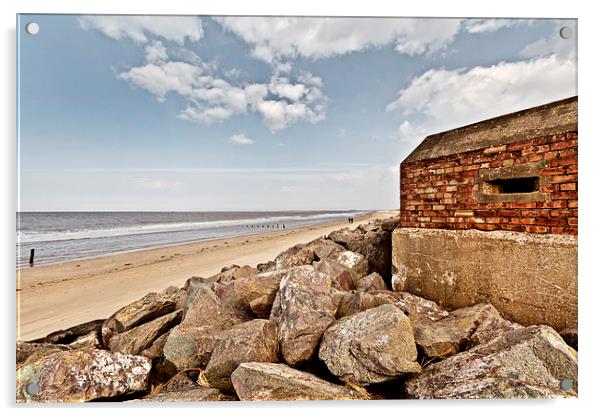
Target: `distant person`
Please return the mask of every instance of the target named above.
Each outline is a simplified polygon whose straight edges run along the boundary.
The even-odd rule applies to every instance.
[[[354,220],[352,216],[350,219],[351,224],[353,224]]]
[[[283,224],[283,229],[285,229],[285,224]]]

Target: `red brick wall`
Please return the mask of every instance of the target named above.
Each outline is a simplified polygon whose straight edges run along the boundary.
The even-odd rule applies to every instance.
[[[578,208],[577,175],[578,135],[576,131],[557,135],[540,137],[514,143],[426,160],[402,163],[400,169],[401,196],[400,213],[400,226],[405,227],[452,229],[505,230],[532,233],[577,234],[577,212]],[[540,169],[540,177],[550,176],[546,186],[540,186],[539,191],[546,194],[546,201],[479,203],[473,196],[473,191],[478,189],[477,180],[480,170],[543,161],[549,161],[549,166]]]

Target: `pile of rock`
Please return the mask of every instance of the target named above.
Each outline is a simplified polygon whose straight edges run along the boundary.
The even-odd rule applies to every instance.
[[[409,293],[389,291],[391,263],[391,233],[399,220],[394,218],[355,228],[340,230],[306,244],[293,246],[270,262],[253,267],[232,265],[210,278],[191,277],[182,288],[171,287],[159,293],[149,294],[114,313],[111,317],[53,333],[42,339],[17,343],[17,400],[31,402],[65,402],[103,400],[184,401],[231,400],[334,400],[422,398],[507,398],[575,396],[577,392],[577,354],[552,328],[541,326],[524,327],[504,319],[492,305],[481,304],[449,312],[432,302]],[[569,389],[560,387],[563,380],[573,382]]]

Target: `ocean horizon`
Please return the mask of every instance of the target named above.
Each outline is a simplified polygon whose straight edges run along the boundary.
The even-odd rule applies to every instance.
[[[285,211],[165,211],[106,211],[88,212],[80,211],[58,212],[17,212],[17,264],[17,268],[29,266],[30,249],[35,249],[34,265],[49,264],[158,247],[268,232],[277,230],[301,228],[313,225],[342,220],[372,212],[355,210],[338,211],[320,210],[308,211],[289,210]]]

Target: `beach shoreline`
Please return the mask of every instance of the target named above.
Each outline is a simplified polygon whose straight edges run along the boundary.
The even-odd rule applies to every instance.
[[[338,229],[346,227],[354,228],[375,219],[393,216],[397,211],[376,211],[355,218],[353,226],[342,220],[300,228],[270,231],[233,237],[175,244],[63,262],[17,269],[17,340],[29,340],[44,336],[53,331],[91,320],[107,318],[112,312],[152,291],[160,291],[171,285],[181,287],[189,277],[196,275],[206,277],[216,274],[224,267],[233,264],[253,266],[274,259],[277,254],[298,243],[305,243]]]

